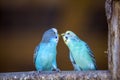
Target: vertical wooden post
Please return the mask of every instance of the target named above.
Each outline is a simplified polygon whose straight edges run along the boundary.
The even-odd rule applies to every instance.
[[[117,80],[120,79],[120,1],[116,0],[106,0],[106,5],[105,3],[106,9],[106,13],[108,24],[108,32],[109,30],[108,35],[108,63],[109,69],[112,75],[113,79]]]

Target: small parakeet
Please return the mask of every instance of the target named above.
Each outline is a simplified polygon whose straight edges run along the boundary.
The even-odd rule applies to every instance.
[[[34,63],[37,71],[51,71],[56,70],[54,71],[59,71],[58,67],[57,69],[56,56],[57,52],[56,49],[59,38],[59,36],[57,30],[58,29],[52,28],[44,32],[43,36],[41,41],[36,48],[34,54]]]
[[[76,34],[71,31],[66,31],[65,33],[61,34],[65,43],[68,47],[70,52],[69,55],[71,61],[75,71],[79,71],[92,70],[96,70],[97,69],[96,66],[96,62],[94,56],[92,52],[87,44],[88,43],[86,43],[79,38],[78,37]]]

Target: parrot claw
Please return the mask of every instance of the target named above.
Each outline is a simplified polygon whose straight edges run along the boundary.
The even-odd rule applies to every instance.
[[[54,69],[51,70],[53,71],[59,72],[62,71],[58,68]]]

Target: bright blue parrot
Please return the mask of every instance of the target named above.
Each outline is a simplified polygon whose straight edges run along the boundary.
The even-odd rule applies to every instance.
[[[92,70],[96,70],[97,68],[96,67],[96,63],[93,53],[90,49],[88,45],[86,44],[88,43],[86,43],[80,39],[79,39],[77,35],[71,31],[66,31],[65,33],[61,34],[66,45],[68,46],[70,52],[69,56],[70,54],[70,59],[74,68],[75,71],[79,71]]]
[[[56,49],[59,38],[57,30],[58,29],[52,28],[44,32],[43,36],[41,41],[36,48],[34,54],[34,63],[37,71],[53,71],[53,70],[57,71],[60,69],[57,68],[56,57],[57,52]]]

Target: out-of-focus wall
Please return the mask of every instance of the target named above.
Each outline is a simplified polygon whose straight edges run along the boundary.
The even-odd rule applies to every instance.
[[[93,51],[95,56],[98,68],[98,69],[102,70],[107,69],[107,55],[108,54],[104,53],[107,49],[107,24],[105,14],[104,6],[105,0],[95,0],[91,1],[85,0],[65,0],[49,0],[49,3],[48,0],[16,0],[1,0],[0,3],[0,13],[1,11],[0,17],[1,15],[0,22],[0,72],[17,71],[22,71],[35,70],[35,68],[33,62],[33,56],[34,50],[36,46],[40,41],[42,37],[44,31],[52,27],[58,28],[57,29],[60,34],[66,31],[67,30],[71,30],[77,34],[80,38],[88,43],[90,47]],[[64,43],[61,37],[60,39],[57,48],[57,52],[58,52],[57,56],[57,60],[58,66],[61,70],[73,70],[72,64],[70,63],[69,56],[69,51],[67,47]]]

